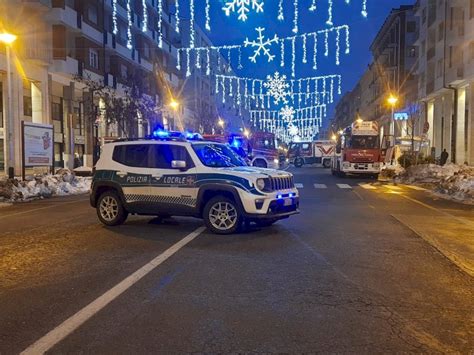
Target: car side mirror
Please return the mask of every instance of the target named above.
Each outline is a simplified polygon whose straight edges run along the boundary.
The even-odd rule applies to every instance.
[[[186,170],[186,161],[177,160],[173,160],[171,163],[172,169]]]

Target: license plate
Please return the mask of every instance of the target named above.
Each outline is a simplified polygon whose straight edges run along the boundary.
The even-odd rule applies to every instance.
[[[290,199],[285,199],[284,202],[284,206],[289,206],[293,205],[293,201],[290,197]]]

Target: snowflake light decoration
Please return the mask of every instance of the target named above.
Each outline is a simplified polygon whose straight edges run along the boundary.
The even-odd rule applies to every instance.
[[[244,42],[245,47],[250,46],[255,48],[254,55],[249,57],[250,61],[256,63],[256,58],[262,54],[262,53],[268,57],[268,62],[272,62],[275,57],[276,56],[271,54],[269,48],[273,43],[277,43],[279,39],[277,35],[275,34],[274,38],[270,39],[265,39],[263,32],[266,28],[259,27],[255,29],[259,34],[256,41],[249,41],[248,37]]]
[[[251,10],[255,10],[256,13],[263,12],[263,4],[264,6],[263,0],[234,0],[230,1],[228,0],[223,8],[226,14],[226,16],[230,16],[230,12],[237,12],[239,14],[238,19],[245,22],[248,18],[248,14]]]
[[[296,113],[294,108],[287,105],[285,105],[280,111],[280,115],[281,119],[290,123],[291,124],[294,118],[295,114]]]
[[[295,136],[298,135],[299,131],[298,127],[293,125],[292,125],[290,126],[289,127],[289,132],[291,136]]]
[[[285,104],[289,103],[286,97],[291,94],[288,90],[290,86],[286,79],[287,79],[286,75],[280,76],[279,72],[275,72],[274,76],[268,75],[267,80],[264,84],[264,88],[268,89],[268,94],[274,98],[274,102],[277,106],[281,101]]]

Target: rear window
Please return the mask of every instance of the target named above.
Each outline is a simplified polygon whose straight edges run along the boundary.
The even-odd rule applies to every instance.
[[[149,145],[138,145],[123,145],[115,146],[112,159],[119,163],[130,167],[134,167],[145,168],[149,166]]]

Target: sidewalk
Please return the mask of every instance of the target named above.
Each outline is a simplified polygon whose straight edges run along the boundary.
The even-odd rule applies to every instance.
[[[459,213],[459,215],[447,212],[409,197],[404,197],[418,204],[424,209],[423,215],[413,214],[392,214],[392,216],[430,244],[465,272],[474,277],[474,218],[471,218],[467,215]],[[427,210],[431,211],[427,214]]]

